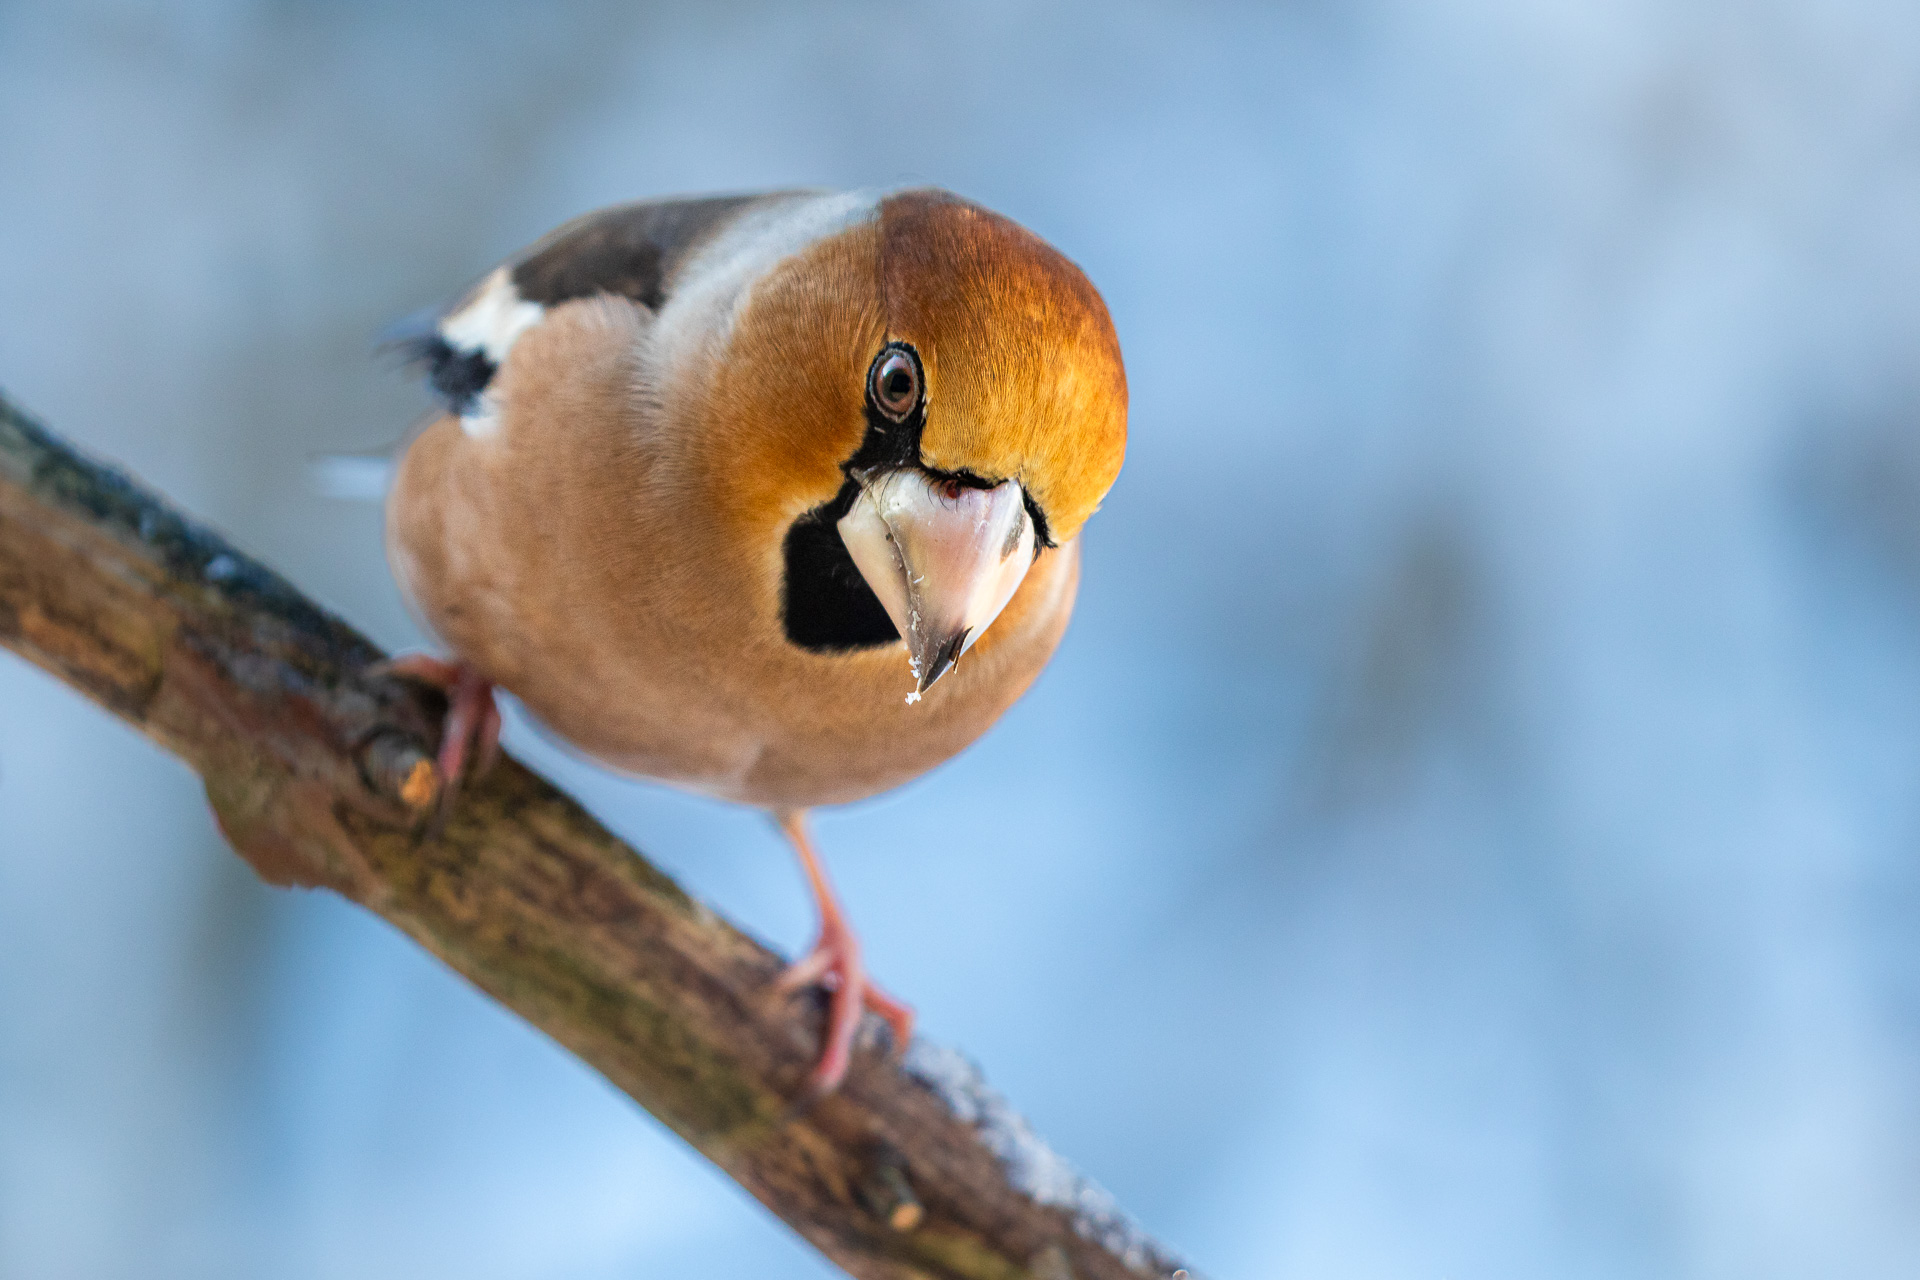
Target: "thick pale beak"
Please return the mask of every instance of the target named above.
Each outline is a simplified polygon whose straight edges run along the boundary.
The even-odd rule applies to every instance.
[[[1021,486],[1011,479],[989,490],[960,486],[908,469],[856,477],[862,490],[837,527],[855,563],[906,641],[917,688],[907,701],[917,701],[984,632],[1011,599],[1033,562],[1035,534]]]

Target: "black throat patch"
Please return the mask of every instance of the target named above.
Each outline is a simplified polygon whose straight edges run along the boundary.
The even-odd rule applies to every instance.
[[[845,652],[888,644],[901,638],[895,625],[854,562],[836,526],[847,513],[860,491],[852,473],[917,466],[924,423],[924,399],[904,421],[893,422],[867,397],[866,430],[860,447],[841,466],[848,478],[832,500],[803,514],[790,528],[785,538],[781,620],[789,642],[815,653]]]
[[[928,469],[920,458],[925,408],[924,397],[907,418],[896,423],[880,411],[869,396],[866,411],[866,430],[859,448],[840,467],[847,478],[832,500],[805,513],[789,528],[783,544],[782,625],[789,642],[818,653],[845,652],[885,645],[901,638],[889,615],[858,569],[836,527],[860,493],[854,474],[916,468],[932,477],[975,488],[990,489],[997,483],[966,471],[950,472]],[[1028,494],[1024,499],[1035,533],[1035,554],[1054,545],[1044,513]],[[913,348],[902,343],[889,345],[912,352]]]
[[[899,639],[899,631],[853,561],[837,527],[859,493],[858,483],[849,478],[833,501],[803,514],[790,528],[785,539],[782,602],[782,625],[789,641],[812,652],[833,653],[881,646]]]

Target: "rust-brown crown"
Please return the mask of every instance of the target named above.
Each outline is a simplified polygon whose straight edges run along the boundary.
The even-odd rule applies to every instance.
[[[936,471],[966,473],[987,481],[1018,480],[1043,513],[1048,534],[1059,544],[1075,537],[1118,476],[1125,450],[1127,390],[1118,344],[1105,304],[1083,273],[1058,251],[1006,218],[939,190],[915,190],[885,197],[872,218],[862,219],[796,252],[756,283],[713,370],[714,381],[697,394],[707,426],[695,447],[705,458],[721,520],[746,536],[735,545],[765,547],[800,514],[832,499],[846,481],[841,468],[858,452],[869,429],[866,378],[877,353],[890,341],[912,344],[925,371],[925,400],[918,460]]]
[[[913,343],[925,367],[927,390],[921,457],[934,470],[970,472],[990,480],[1018,479],[1044,513],[1052,536],[1061,543],[1075,536],[1117,478],[1125,452],[1127,389],[1117,337],[1102,298],[1078,267],[1044,241],[1006,218],[942,191],[921,190],[895,194],[881,204],[878,251],[881,306],[888,339]]]

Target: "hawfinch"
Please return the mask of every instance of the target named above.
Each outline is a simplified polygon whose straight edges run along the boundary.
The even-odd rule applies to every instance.
[[[606,766],[771,811],[797,850],[822,916],[819,940],[782,982],[831,988],[827,1036],[810,1088],[829,1091],[844,1077],[863,1006],[881,1014],[904,1047],[912,1014],[873,986],[803,825],[807,808],[860,800],[915,778],[972,743],[1024,692],[1056,648],[1075,600],[1081,528],[1113,483],[1124,459],[1127,394],[1118,341],[1101,297],[1074,263],[1013,222],[943,191],[797,192],[628,204],[581,217],[496,269],[412,344],[446,410],[407,446],[387,502],[389,558],[404,594],[453,659],[401,658],[395,669],[445,688],[450,708],[439,764],[448,795],[470,759],[491,759],[500,726],[492,690],[505,689],[551,732]]]

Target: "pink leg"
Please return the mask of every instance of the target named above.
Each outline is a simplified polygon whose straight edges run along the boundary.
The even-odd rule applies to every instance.
[[[498,758],[501,718],[494,696],[494,686],[468,664],[410,653],[378,665],[378,673],[414,680],[438,688],[447,696],[448,709],[437,759],[441,785],[441,816],[449,812],[460,785],[466,776],[483,777]]]
[[[818,983],[831,990],[828,1025],[823,1052],[810,1078],[808,1092],[815,1097],[831,1092],[842,1082],[850,1065],[853,1041],[864,1009],[872,1009],[890,1025],[896,1049],[904,1049],[911,1036],[914,1016],[911,1010],[874,986],[865,971],[858,942],[835,897],[808,834],[803,809],[777,813],[776,820],[796,849],[820,913],[820,934],[811,952],[788,968],[778,981],[779,990],[790,991]]]

